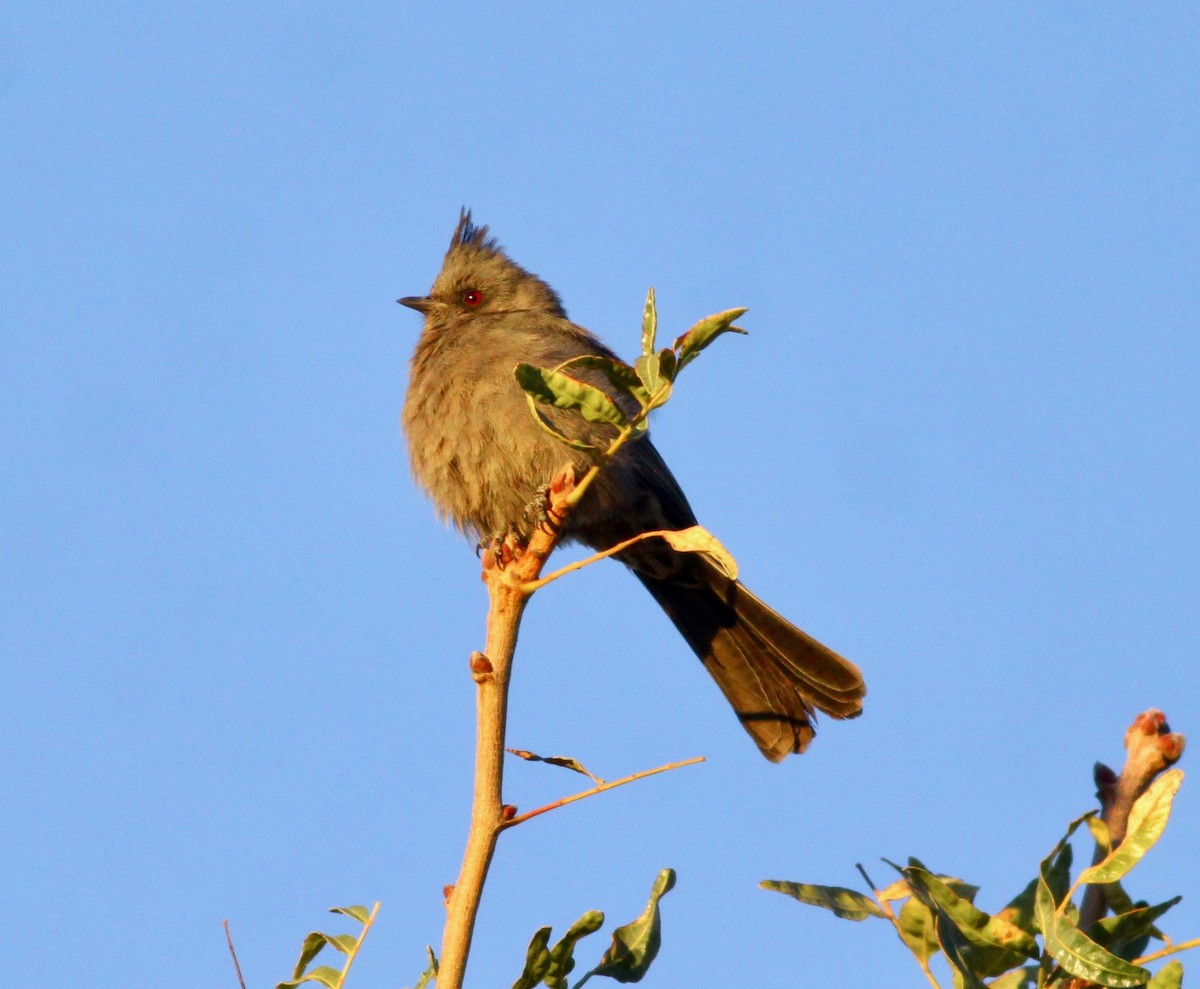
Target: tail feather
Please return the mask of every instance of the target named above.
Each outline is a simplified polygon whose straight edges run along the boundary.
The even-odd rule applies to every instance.
[[[778,761],[791,753],[803,752],[815,734],[815,709],[839,720],[859,716],[866,687],[857,667],[787,621],[737,581],[731,580],[702,557],[693,557],[691,563],[665,579],[634,571],[700,658],[736,712],[742,724],[768,759]]]

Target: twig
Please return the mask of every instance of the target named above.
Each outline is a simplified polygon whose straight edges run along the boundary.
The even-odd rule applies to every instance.
[[[592,788],[558,800],[546,805],[503,821],[501,825],[502,830],[512,827],[544,813],[632,782],[665,772],[706,761],[702,755],[685,760],[638,772],[614,781],[603,782]]]
[[[554,571],[550,574],[528,583],[525,588],[531,593],[568,574],[582,569],[595,563],[618,554],[632,545],[649,538],[662,538],[669,530],[654,530],[640,533],[607,549],[566,565]]]
[[[1133,964],[1143,966],[1150,962],[1200,946],[1200,937],[1188,941],[1170,945],[1153,953],[1134,959]]]
[[[1127,730],[1125,738],[1126,762],[1119,777],[1103,763],[1096,763],[1094,773],[1101,809],[1101,816],[1108,828],[1110,839],[1110,850],[1118,847],[1124,839],[1130,810],[1135,802],[1146,790],[1155,778],[1180,758],[1186,741],[1182,735],[1171,733],[1164,712],[1152,709],[1137,716]],[[1080,907],[1078,927],[1086,932],[1090,926],[1103,917],[1106,911],[1103,884],[1089,884]],[[1105,856],[1106,850],[1097,846],[1092,863],[1097,865]]]
[[[242,989],[246,989],[246,985],[231,937],[229,922],[225,918],[223,925],[227,940],[228,947],[232,958],[239,984]]]

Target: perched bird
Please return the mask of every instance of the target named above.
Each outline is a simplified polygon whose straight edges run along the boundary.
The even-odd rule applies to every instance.
[[[411,362],[411,378],[402,415],[414,474],[441,513],[465,533],[484,540],[505,534],[527,539],[536,523],[528,508],[562,464],[572,460],[580,476],[591,464],[588,453],[567,446],[536,423],[512,372],[519,361],[550,369],[578,355],[616,356],[589,331],[569,321],[557,294],[550,286],[512,261],[484,227],[476,227],[464,209],[430,294],[397,301],[424,314],[425,322]],[[700,554],[675,552],[660,538],[637,543],[617,556],[649,590],[717,683],[763,754],[773,762],[805,749],[814,734],[814,707],[837,719],[859,716],[866,689],[859,668],[797,628]],[[697,523],[685,496],[646,433],[624,444],[569,517],[562,536],[601,551],[644,531],[687,528]],[[587,421],[572,411],[544,408],[544,414],[563,435],[604,447],[613,434],[612,427]],[[569,372],[626,403],[600,373],[575,367]]]

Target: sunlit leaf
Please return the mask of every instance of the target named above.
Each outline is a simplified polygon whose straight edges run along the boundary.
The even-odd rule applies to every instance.
[[[584,368],[594,370],[602,374],[618,391],[629,395],[641,406],[646,406],[649,401],[649,394],[634,368],[618,359],[589,354],[575,357],[558,366],[556,370],[562,372],[570,368]]]
[[[841,918],[860,922],[870,916],[886,917],[885,913],[870,897],[849,888],[773,880],[759,882],[761,888],[786,894],[804,903],[824,908]]]
[[[914,894],[919,890],[929,906],[943,914],[973,947],[984,950],[975,952],[971,968],[983,975],[1000,974],[1029,958],[1036,959],[1041,955],[1035,940],[1027,933],[1003,918],[990,916],[953,890],[950,886],[926,870],[911,866],[907,871]]]
[[[1183,982],[1183,967],[1181,962],[1177,959],[1169,962],[1160,969],[1147,985],[1146,989],[1181,989]]]
[[[660,371],[660,361],[657,353],[649,353],[638,357],[634,366],[638,377],[645,389],[651,395],[655,395],[664,384]]]
[[[370,917],[369,910],[364,906],[358,904],[353,906],[339,907],[331,908],[330,912],[348,916],[356,920],[360,923],[365,924],[369,921]]]
[[[644,308],[642,330],[642,351],[644,355],[653,353],[655,349],[657,325],[656,301],[654,288],[650,286]]]
[[[928,906],[914,896],[905,902],[897,917],[897,928],[899,935],[904,943],[923,965],[940,949],[933,913]]]
[[[877,893],[878,899],[885,902],[896,901],[912,895],[907,879],[901,878]]]
[[[325,986],[329,989],[339,989],[342,981],[342,972],[326,966],[320,966],[304,975],[287,982],[278,983],[274,989],[291,989],[307,982],[314,982]]]
[[[738,567],[735,559],[711,533],[698,524],[682,530],[667,530],[660,533],[661,537],[674,549],[679,552],[693,552],[703,554],[729,578],[734,581],[738,575]]]
[[[1035,908],[1038,924],[1042,932],[1046,950],[1065,971],[1080,978],[1116,989],[1143,985],[1151,975],[1146,969],[1133,965],[1102,948],[1078,929],[1056,902],[1048,881],[1050,876],[1052,860],[1084,818],[1080,818],[1071,824],[1066,836],[1041,863],[1035,899]]]
[[[549,369],[536,367],[530,364],[521,363],[516,366],[514,373],[518,383],[525,392],[541,403],[577,412],[588,421],[624,428],[628,424],[627,417],[613,401],[601,390],[563,373]]]
[[[693,360],[711,343],[720,335],[727,332],[746,334],[745,330],[731,324],[746,312],[746,308],[737,308],[711,315],[701,320],[674,342],[674,349],[679,354],[678,366],[680,370]]]
[[[1130,811],[1125,838],[1100,863],[1084,870],[1079,877],[1080,883],[1105,883],[1122,879],[1158,840],[1166,826],[1174,797],[1182,781],[1182,771],[1173,768],[1159,776],[1135,802]]]
[[[320,932],[310,932],[304,939],[299,957],[292,974],[292,979],[299,979],[304,973],[308,965],[325,946],[327,942],[326,936]]]
[[[655,880],[647,906],[637,919],[613,932],[611,944],[592,974],[603,975],[624,983],[635,983],[643,978],[658,952],[661,941],[661,926],[659,900],[674,887],[676,875],[673,869],[663,869]]]

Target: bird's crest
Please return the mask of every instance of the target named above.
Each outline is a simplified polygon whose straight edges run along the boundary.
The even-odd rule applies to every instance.
[[[463,206],[460,214],[460,218],[450,244],[449,252],[459,248],[474,248],[492,252],[499,251],[499,246],[496,240],[488,236],[489,229],[486,225],[477,227],[472,221],[470,210]]]

